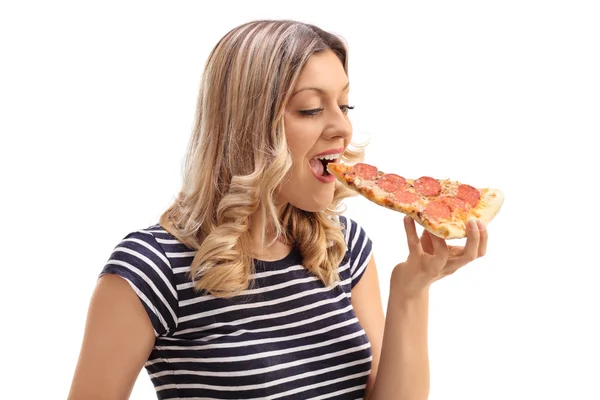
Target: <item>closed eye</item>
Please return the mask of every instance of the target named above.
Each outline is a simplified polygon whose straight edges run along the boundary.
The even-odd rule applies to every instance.
[[[299,113],[306,116],[316,116],[323,111],[323,108],[314,108],[316,109],[300,110]]]
[[[298,112],[302,115],[311,117],[315,117],[319,115],[324,109],[325,108],[315,108],[313,109],[301,110]],[[347,114],[349,110],[355,109],[354,108],[354,106],[346,105],[340,105],[340,110],[345,114]]]
[[[354,106],[346,105],[341,105],[340,108],[344,114],[347,114],[349,110],[353,110],[354,108]]]

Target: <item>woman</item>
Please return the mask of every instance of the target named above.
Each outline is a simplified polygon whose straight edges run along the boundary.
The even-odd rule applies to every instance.
[[[339,38],[312,25],[291,21],[254,21],[231,30],[214,48],[205,67],[198,100],[196,125],[187,153],[183,186],[176,200],[156,225],[128,234],[114,250],[101,275],[91,301],[84,338],[71,389],[70,399],[127,399],[142,367],[146,367],[160,399],[189,398],[232,399],[280,398],[285,399],[333,398],[338,399],[426,399],[429,391],[429,367],[427,345],[428,291],[431,283],[486,253],[487,232],[480,222],[472,224],[465,247],[456,248],[425,232],[419,239],[412,219],[404,219],[410,256],[393,269],[386,320],[383,312],[376,267],[369,238],[357,223],[339,214],[340,201],[349,195],[323,168],[329,160],[360,161],[363,154],[360,148],[349,149],[353,131],[348,116],[348,59],[345,45]]]

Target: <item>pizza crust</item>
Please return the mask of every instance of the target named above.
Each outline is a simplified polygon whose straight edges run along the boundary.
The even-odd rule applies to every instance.
[[[478,189],[481,194],[480,200],[475,207],[470,209],[464,220],[449,221],[441,223],[436,223],[430,222],[423,217],[423,207],[418,204],[401,204],[391,201],[387,192],[384,191],[375,185],[365,185],[361,178],[353,177],[351,182],[348,182],[344,173],[351,172],[353,167],[347,165],[330,163],[327,167],[329,173],[335,176],[338,182],[352,191],[361,195],[370,201],[380,206],[409,215],[414,220],[425,229],[435,235],[444,239],[457,239],[466,237],[466,222],[471,218],[476,218],[482,221],[486,225],[490,223],[499,212],[504,202],[504,194],[498,189],[490,188],[482,189]],[[406,179],[407,182],[412,182],[413,180]]]
[[[480,202],[476,207],[472,209],[473,216],[481,220],[486,225],[493,220],[500,210],[504,202],[504,195],[502,191],[498,189],[489,188],[485,189],[479,189],[481,193],[481,198]]]

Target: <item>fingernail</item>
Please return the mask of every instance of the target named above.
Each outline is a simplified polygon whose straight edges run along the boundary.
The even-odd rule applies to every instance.
[[[484,223],[480,220],[477,220],[477,225],[480,231],[482,231],[486,229],[486,227]]]
[[[471,219],[468,221],[469,227],[471,230],[478,230],[478,227],[477,220],[473,219]]]

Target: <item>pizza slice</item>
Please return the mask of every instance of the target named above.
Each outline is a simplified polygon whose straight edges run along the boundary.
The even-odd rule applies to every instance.
[[[350,165],[339,163],[329,163],[326,170],[348,188],[361,195],[375,204],[409,215],[426,230],[439,237],[446,239],[466,238],[466,225],[468,220],[472,218],[480,219],[486,225],[493,220],[500,210],[504,201],[504,195],[500,190],[491,188],[479,189],[458,181],[446,179],[437,179],[426,176],[415,179],[408,179],[396,174],[379,171],[377,167],[364,163]]]

